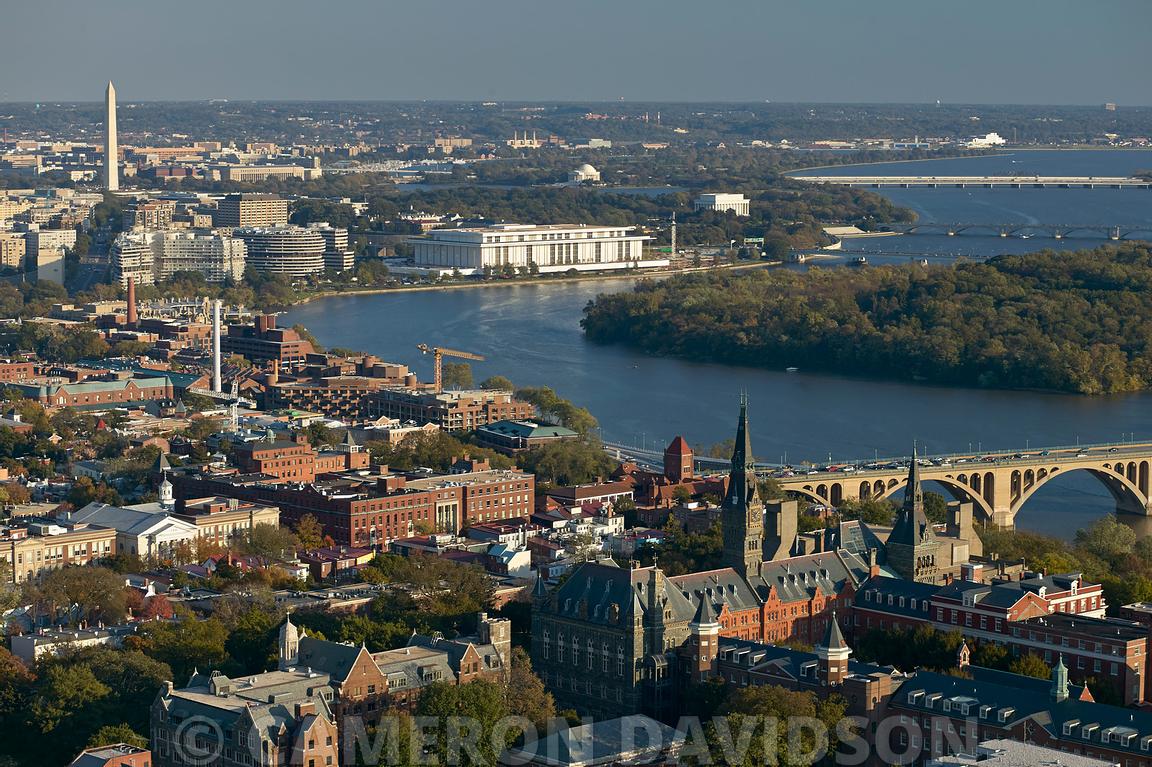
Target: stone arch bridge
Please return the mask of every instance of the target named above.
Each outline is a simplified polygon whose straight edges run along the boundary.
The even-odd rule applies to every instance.
[[[921,460],[921,480],[940,482],[956,500],[973,503],[977,516],[1000,527],[1012,527],[1017,513],[1036,491],[1054,478],[1076,471],[1086,471],[1102,483],[1115,500],[1118,513],[1152,516],[1150,469],[1152,462],[1152,445],[1123,444],[1046,450],[1030,454],[988,454],[981,456],[940,457],[930,461]],[[844,500],[885,497],[903,488],[907,481],[907,467],[901,466],[853,470],[822,471],[778,479],[784,489],[815,502],[836,505]]]

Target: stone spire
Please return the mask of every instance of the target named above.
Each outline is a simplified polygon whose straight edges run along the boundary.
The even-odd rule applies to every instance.
[[[117,191],[119,187],[117,116],[116,92],[113,84],[110,80],[107,85],[105,96],[105,134],[104,179],[106,191]]]
[[[162,481],[158,489],[158,499],[161,507],[166,510],[171,510],[174,506],[174,489],[173,484],[168,480],[166,472],[163,475]]]
[[[905,492],[903,507],[903,511],[914,516],[924,516],[924,499],[918,459],[918,449],[914,446],[907,485]]]
[[[691,629],[695,630],[714,626],[719,627],[718,619],[709,594],[703,593],[700,602],[692,622],[689,624]]]
[[[285,670],[296,665],[299,657],[299,632],[290,619],[290,614],[286,614],[286,619],[279,632],[278,645],[279,669]]]
[[[921,582],[933,583],[937,581],[939,573],[935,558],[939,543],[924,511],[924,499],[917,452],[914,448],[909,471],[903,506],[897,515],[897,519],[886,545],[889,565],[904,578]]]
[[[1063,662],[1062,653],[1058,659],[1058,663],[1053,669],[1051,676],[1051,682],[1052,682],[1050,694],[1053,700],[1060,703],[1069,697],[1069,681],[1067,668]]]
[[[723,503],[721,515],[723,535],[724,562],[746,578],[758,576],[763,557],[764,518],[762,505],[757,494],[757,478],[754,458],[751,445],[746,396],[742,396],[739,421],[731,461],[729,484]]]
[[[848,661],[852,651],[845,640],[837,620],[835,610],[830,617],[828,626],[821,642],[814,649],[819,661],[819,668],[821,676],[821,683],[827,686],[840,686],[848,673]]]

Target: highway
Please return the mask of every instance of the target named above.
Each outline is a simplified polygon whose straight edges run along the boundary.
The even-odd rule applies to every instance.
[[[919,456],[920,465],[946,468],[965,465],[1025,466],[1095,457],[1146,457],[1152,450],[1152,441],[1133,441],[1135,442],[1093,444],[926,455]],[[829,464],[803,461],[798,464],[783,465],[779,463],[757,462],[757,468],[767,475],[777,477],[808,476],[827,479],[845,479],[845,474],[866,475],[870,472],[889,473],[894,470],[906,470],[909,465],[909,456],[897,456],[839,461]],[[604,442],[604,448],[611,455],[621,460],[630,459],[643,466],[654,469],[663,467],[663,449],[642,448],[617,442]],[[730,465],[727,459],[695,456],[694,461],[698,466],[725,469]]]
[[[1152,189],[1152,180],[1133,177],[1034,176],[895,176],[791,175],[792,179],[818,184],[827,184],[876,187],[953,187],[964,188],[968,187],[1045,188],[1119,188]]]

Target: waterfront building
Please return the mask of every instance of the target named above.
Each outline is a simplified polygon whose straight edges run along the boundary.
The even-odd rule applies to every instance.
[[[439,393],[412,389],[384,389],[373,394],[368,400],[368,415],[373,418],[385,417],[403,422],[412,421],[418,424],[434,423],[445,431],[470,431],[499,421],[529,419],[535,416],[535,407],[527,402],[516,400],[511,392],[488,390],[470,390]]]
[[[304,361],[314,350],[311,342],[304,339],[293,328],[277,328],[275,315],[258,315],[250,325],[229,325],[222,339],[222,352],[227,355],[239,355],[254,363],[275,362],[280,364]]]
[[[993,132],[982,136],[975,136],[970,138],[965,144],[970,148],[985,148],[1004,145],[1007,142],[997,133]]]
[[[246,262],[247,250],[244,241],[216,233],[199,233],[170,231],[135,231],[121,233],[114,242],[110,254],[114,276],[124,288],[132,277],[138,285],[153,284],[169,279],[178,272],[200,272],[208,282],[238,281],[242,279]]]
[[[488,447],[508,455],[512,455],[536,447],[558,441],[579,438],[578,433],[564,427],[550,424],[545,424],[527,420],[502,420],[482,426],[475,430],[474,435],[477,444]]]
[[[342,227],[334,227],[327,223],[313,223],[308,228],[318,233],[323,239],[325,247],[323,257],[324,269],[339,272],[352,269],[355,264],[355,252],[349,246],[349,234],[347,229]]]
[[[738,216],[750,216],[750,202],[743,194],[721,193],[708,193],[699,195],[694,202],[694,210],[699,211],[704,210],[725,212],[732,211]]]
[[[326,247],[324,237],[318,232],[307,228],[290,226],[248,227],[233,229],[233,236],[243,240],[247,247],[247,264],[257,272],[279,274],[291,277],[302,277],[323,271]]]
[[[213,220],[215,227],[279,227],[288,225],[288,201],[269,194],[235,193],[227,195],[218,202]]]
[[[668,259],[645,257],[644,244],[652,238],[632,233],[635,227],[610,227],[583,225],[541,225],[500,224],[487,227],[432,230],[408,241],[414,248],[414,263],[417,268],[477,275],[485,270],[530,269],[543,273],[608,270],[668,266]]]

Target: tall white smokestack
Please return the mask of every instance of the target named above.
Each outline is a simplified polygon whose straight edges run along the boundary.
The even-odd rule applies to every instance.
[[[221,300],[217,299],[213,305],[213,382],[212,380],[213,391],[218,393],[222,392],[221,368]]]
[[[110,191],[119,190],[117,118],[116,92],[111,80],[106,87],[105,102],[105,145],[104,172],[105,190]]]

